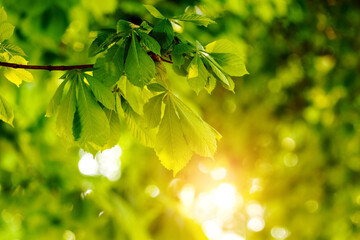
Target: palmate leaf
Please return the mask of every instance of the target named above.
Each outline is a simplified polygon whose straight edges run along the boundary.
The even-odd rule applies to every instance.
[[[104,51],[120,37],[117,37],[116,35],[116,31],[112,29],[107,29],[99,32],[97,37],[95,39],[91,44],[88,51],[88,56],[91,57],[92,57]]]
[[[183,14],[178,16],[173,17],[172,19],[183,21],[191,22],[195,24],[207,27],[210,23],[211,24],[216,22],[211,19],[202,15],[186,13]]]
[[[34,81],[32,74],[24,69],[4,68],[4,72],[3,73],[6,78],[11,82],[18,86],[23,82],[21,81],[32,82]],[[9,56],[6,52],[2,55],[5,56],[5,61],[7,62],[21,64],[27,64],[27,62],[23,57],[19,56],[12,56],[9,60]]]
[[[220,139],[220,134],[203,120],[175,96],[169,92],[165,98],[165,109],[163,117],[160,124],[156,140],[155,151],[164,166],[168,169],[174,171],[174,175],[184,167],[186,166],[191,157],[194,152],[202,156],[209,157],[213,157],[217,147],[217,139]]]
[[[147,47],[149,50],[158,55],[161,55],[161,51],[160,53],[161,48],[160,44],[153,38],[147,34],[140,31],[137,31],[140,37],[141,38],[140,43]]]
[[[165,95],[165,93],[161,93],[163,94],[160,94],[151,98],[144,106],[144,116],[146,123],[149,128],[152,128],[156,127],[159,123],[161,119],[161,112],[162,102]]]
[[[147,127],[144,119],[132,109],[129,103],[124,99],[121,100],[121,105],[124,112],[125,119],[128,127],[135,138],[142,144],[149,147],[154,147],[155,138],[155,134],[153,130],[147,129]]]
[[[100,106],[96,101],[90,90],[89,86],[80,80],[78,88],[78,100],[77,104],[79,117],[79,121],[81,126],[81,130],[78,139],[79,144],[84,150],[92,153],[96,153],[99,149],[107,143],[109,138],[110,130],[108,119]]]
[[[133,31],[131,42],[126,59],[125,66],[125,72],[129,81],[136,86],[140,87],[144,87],[154,77],[155,73],[155,65],[153,61],[149,55],[142,49],[138,41],[134,32]]]
[[[71,79],[70,81],[71,83],[68,91],[66,95],[59,106],[56,124],[57,133],[61,138],[70,143],[74,142],[73,130],[73,126],[74,116],[76,109],[76,93],[77,83],[76,79]]]
[[[1,120],[7,123],[12,126],[13,126],[14,114],[13,110],[7,101],[0,95],[0,120]]]
[[[198,94],[205,86],[208,80],[208,72],[200,57],[198,53],[197,53],[191,62],[189,67],[188,74],[188,82],[190,87]]]
[[[103,150],[111,148],[118,143],[121,133],[121,129],[119,115],[114,111],[106,109],[104,109],[104,111],[108,120],[110,129],[110,135],[107,144],[103,147],[102,148]]]
[[[228,40],[223,39],[221,40],[215,41],[209,44],[205,47],[205,51],[210,54],[213,58],[223,69],[226,73],[232,76],[240,77],[248,73],[245,66],[244,60],[239,50]]]
[[[13,44],[6,41],[0,44],[0,51],[3,50],[4,52],[8,52],[9,54],[14,55],[26,56],[26,55],[23,50],[19,47]]]
[[[124,70],[125,52],[126,47],[129,43],[127,38],[120,41],[116,44],[109,48],[104,57],[97,58],[94,68],[95,68],[93,72],[94,77],[104,83],[105,86],[111,86],[115,84],[119,79],[123,73]]]
[[[162,19],[166,18],[153,6],[151,5],[144,5],[144,6],[149,12],[152,16],[156,18]]]
[[[167,49],[172,43],[174,39],[174,31],[170,21],[168,19],[164,19],[154,26],[154,27],[150,34],[151,36],[157,40],[157,42],[159,42],[162,48],[163,49]]]
[[[160,124],[158,133],[156,138],[155,151],[160,160],[164,167],[169,170],[173,170],[174,175],[187,165],[192,156],[192,152],[187,143],[183,133],[181,124],[180,119],[175,108],[172,98],[168,94],[165,100],[165,104],[166,104],[163,117]]]
[[[7,21],[7,15],[3,7],[1,8],[0,9],[0,43],[1,43],[5,40],[10,38],[13,34],[14,30],[14,26],[8,22]]]
[[[111,110],[115,110],[115,100],[113,92],[112,94],[112,89],[103,85],[103,83],[94,78],[94,77],[87,74],[84,74],[84,76],[89,83],[91,89],[96,99],[107,108]]]
[[[59,86],[56,91],[54,95],[50,101],[47,108],[46,115],[44,116],[49,117],[50,117],[54,115],[56,112],[61,102],[65,86],[68,81],[68,79],[65,79]]]

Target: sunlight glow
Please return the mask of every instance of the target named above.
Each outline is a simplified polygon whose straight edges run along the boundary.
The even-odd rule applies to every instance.
[[[79,154],[81,158],[78,164],[79,171],[84,175],[93,176],[98,175],[98,166],[99,168],[97,161],[94,159],[92,154],[91,153],[83,152],[85,151],[81,149],[79,153]]]
[[[213,220],[208,220],[204,222],[201,226],[205,234],[209,239],[210,240],[218,240],[222,233],[222,228],[221,224],[217,221],[215,220],[217,219],[211,219]]]
[[[247,214],[251,217],[259,216],[263,216],[264,210],[261,205],[255,202],[253,203],[252,203],[248,205],[247,204],[246,210]]]
[[[288,237],[289,235],[289,231],[287,229],[280,227],[273,227],[271,230],[271,235],[276,239],[282,240]]]
[[[245,240],[245,238],[241,236],[234,233],[224,233],[221,238],[221,240]]]
[[[153,198],[157,197],[159,195],[160,191],[160,189],[155,185],[150,185],[146,187],[145,192]]]
[[[63,240],[76,240],[76,236],[75,235],[72,231],[68,230],[66,230],[63,235]]]
[[[187,185],[185,185],[181,190],[179,194],[179,197],[183,205],[188,206],[189,206],[193,203],[195,194],[195,190],[193,186],[189,184]]]
[[[210,172],[210,175],[212,179],[217,180],[221,180],[225,178],[227,173],[226,169],[222,167],[218,167],[220,168],[216,168]]]
[[[211,196],[213,201],[216,206],[224,209],[233,208],[235,207],[236,203],[236,194],[235,196],[236,191],[234,186],[228,183],[223,183],[219,185],[219,187],[211,191]]]
[[[247,228],[252,231],[254,232],[258,232],[262,230],[265,226],[265,222],[264,222],[263,218],[259,217],[254,217],[250,219],[247,223]]]
[[[281,145],[282,143],[282,147],[290,151],[294,150],[296,146],[296,142],[294,141],[295,140],[289,137],[287,137],[283,139]]]
[[[105,150],[102,152],[99,151],[94,158],[92,154],[86,152],[82,149],[80,149],[79,154],[81,158],[78,163],[79,171],[84,175],[93,176],[102,175],[106,177],[111,181],[115,181],[119,179],[121,174],[121,164],[120,157],[122,153],[121,149],[117,144],[113,148]]]

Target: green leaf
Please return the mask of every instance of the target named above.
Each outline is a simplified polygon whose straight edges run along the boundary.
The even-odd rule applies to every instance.
[[[189,67],[188,74],[188,82],[190,87],[198,94],[205,86],[207,82],[209,74],[198,53],[197,53],[191,62]]]
[[[72,142],[74,141],[73,130],[73,124],[74,116],[76,108],[76,95],[77,79],[69,79],[71,83],[69,90],[65,97],[61,103],[58,110],[57,120],[56,122],[57,132],[59,136],[68,142]]]
[[[210,24],[215,22],[209,18],[201,15],[196,14],[192,14],[186,13],[185,14],[173,17],[172,19],[176,19],[177,20],[191,22],[195,24],[207,27]]]
[[[112,92],[112,88],[107,87],[104,85],[99,81],[92,76],[85,74],[84,74],[86,79],[89,83],[91,89],[97,100],[101,103],[107,108],[111,110],[115,110],[115,100],[114,95]]]
[[[0,120],[1,120],[7,123],[13,127],[14,114],[13,110],[7,101],[1,96],[0,97]]]
[[[81,147],[86,151],[94,153],[98,151],[100,147],[104,146],[108,141],[110,132],[109,123],[105,113],[100,106],[96,101],[89,88],[83,81],[79,81],[78,92],[78,111],[80,119],[81,129],[80,135],[78,141]]]
[[[15,27],[11,24],[7,22],[1,22],[0,25],[0,43],[1,43],[5,40],[10,38],[13,34]]]
[[[105,86],[111,86],[115,84],[119,79],[122,75],[124,70],[125,48],[128,43],[127,39],[124,39],[110,48],[108,50],[104,57],[97,58],[94,68],[93,74],[95,78],[103,82]]]
[[[3,73],[6,78],[11,82],[17,85],[18,86],[23,82],[21,81],[33,82],[34,79],[33,78],[32,74],[24,69],[4,68],[4,72]],[[27,64],[27,62],[23,57],[19,56],[14,56],[9,60],[7,60],[7,62],[21,64]]]
[[[0,23],[6,21],[7,19],[7,15],[4,9],[4,7],[1,7],[0,10]]]
[[[181,43],[174,46],[172,54],[173,58],[174,65],[180,66],[181,65],[185,63],[185,59],[183,55],[184,54],[188,54],[195,51],[196,50],[195,47],[185,43]]]
[[[152,97],[144,106],[144,117],[149,128],[153,128],[157,126],[159,123],[161,119],[161,113],[162,101],[164,97],[165,93]]]
[[[62,99],[64,88],[66,84],[68,81],[68,79],[65,79],[59,86],[56,91],[54,95],[50,101],[47,108],[46,115],[44,116],[49,117],[50,117],[54,115],[55,114],[57,110],[59,105],[60,105]]]
[[[9,43],[5,41],[5,42],[0,45],[4,50],[6,52],[10,53],[11,55],[15,55],[26,56],[26,55],[23,50],[19,47],[13,44]]]
[[[160,84],[156,83],[152,83],[152,84],[147,85],[148,90],[152,91],[153,92],[163,92],[168,90]]]
[[[209,54],[205,52],[201,52],[201,56],[206,60],[206,62],[211,68],[215,76],[221,81],[231,90],[233,90],[233,88],[231,89],[231,84],[229,81],[229,79],[226,74],[222,68]]]
[[[210,95],[215,88],[216,86],[216,78],[211,74],[210,73],[207,84],[205,87],[205,88],[208,92]]]
[[[217,148],[217,139],[221,138],[220,134],[208,124],[204,121],[188,107],[184,104],[181,100],[174,96],[172,96],[176,109],[181,121],[181,126],[186,140],[190,148],[196,153],[201,156],[208,157],[212,158]]]
[[[130,32],[132,28],[131,29],[130,22],[123,20],[119,20],[117,23],[117,32],[122,34],[123,35],[128,35]]]
[[[121,133],[121,129],[119,115],[114,111],[106,109],[104,109],[105,113],[109,123],[110,131],[110,135],[107,144],[101,149],[107,149],[111,148],[118,143]]]
[[[144,6],[153,17],[161,19],[165,19],[165,18],[154,6],[150,5],[144,5]]]
[[[132,133],[135,138],[142,144],[149,147],[154,147],[155,137],[154,132],[146,128],[146,124],[143,118],[132,109],[128,102],[124,99],[123,98],[121,102],[126,122],[128,127]]]
[[[171,24],[169,20],[167,19],[162,19],[158,24],[154,26],[153,30],[151,32],[151,36],[153,37],[159,42],[163,49],[167,49],[172,43],[174,39],[174,32]]]
[[[224,71],[231,76],[235,76],[240,77],[248,73],[245,66],[244,60],[240,52],[230,41],[226,40],[220,40],[212,42],[205,47],[206,52],[210,54],[215,60],[217,62],[221,65]]]
[[[149,55],[142,49],[134,33],[132,33],[132,37],[130,46],[126,60],[125,65],[125,72],[129,81],[136,86],[140,87],[144,87],[148,83],[149,83],[155,74],[155,65],[153,61]]]
[[[118,41],[121,37],[113,30],[103,30],[103,31],[99,33],[97,37],[92,43],[89,48],[88,56],[91,57],[92,57],[106,50],[109,46]]]
[[[175,176],[182,168],[184,168],[192,157],[192,152],[187,143],[185,137],[184,137],[180,120],[171,97],[168,95],[165,99],[165,108],[164,115],[161,121],[156,139],[155,150],[156,153],[164,167],[170,170],[173,170]]]
[[[161,55],[161,47],[159,43],[153,38],[147,34],[140,31],[137,31],[140,37],[141,38],[140,43],[147,47],[149,50],[158,55]]]

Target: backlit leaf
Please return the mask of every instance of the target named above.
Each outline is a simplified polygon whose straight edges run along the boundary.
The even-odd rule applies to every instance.
[[[175,19],[177,20],[191,22],[195,24],[207,27],[210,24],[215,22],[209,18],[201,15],[196,14],[192,14],[186,13],[185,14],[173,17],[173,19]]]
[[[0,97],[0,120],[1,120],[7,123],[12,126],[13,126],[14,114],[13,110],[7,101],[1,96]]]
[[[59,86],[56,91],[54,95],[50,101],[47,108],[46,115],[44,116],[49,117],[54,116],[57,110],[60,104],[62,99],[64,88],[66,84],[68,81],[66,78]]]
[[[166,18],[153,6],[151,5],[144,5],[144,6],[149,12],[152,16],[156,18],[162,19]]]

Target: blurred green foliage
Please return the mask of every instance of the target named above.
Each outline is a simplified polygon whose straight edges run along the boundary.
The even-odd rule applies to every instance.
[[[50,1],[4,0],[3,4],[8,15],[8,21],[16,27],[11,41],[23,48],[31,64],[88,64],[87,50],[98,29],[115,27],[118,18],[139,23],[141,18],[152,19],[142,4],[153,4],[166,15],[173,16],[181,14],[188,5],[195,6],[207,16],[214,18],[217,23],[206,28],[186,23],[183,32],[190,41],[198,40],[204,45],[220,38],[229,39],[247,54],[247,67],[250,74],[236,82],[235,95],[217,87],[211,96],[203,90],[198,96],[187,87],[186,79],[169,73],[179,92],[213,126],[223,135],[214,161],[194,157],[190,165],[180,172],[175,180],[170,173],[161,166],[153,151],[138,144],[122,123],[121,149],[121,178],[113,182],[102,176],[83,176],[78,169],[78,149],[66,150],[54,131],[55,120],[45,118],[46,107],[57,86],[61,73],[33,72],[35,83],[22,83],[20,89],[0,76],[0,92],[15,109],[15,128],[0,122],[0,239],[207,239],[203,232],[207,225],[195,217],[196,211],[184,212],[180,193],[190,183],[197,197],[224,182],[233,184],[242,200],[230,223],[221,225],[224,231],[232,231],[248,239],[360,239],[360,173],[359,94],[360,4],[356,1],[325,0],[321,1],[243,0],[162,1],[72,0]],[[222,180],[215,180],[208,174],[218,167],[227,168],[227,176]],[[251,208],[254,204],[262,207],[263,213],[258,216],[259,221],[254,228]]]

